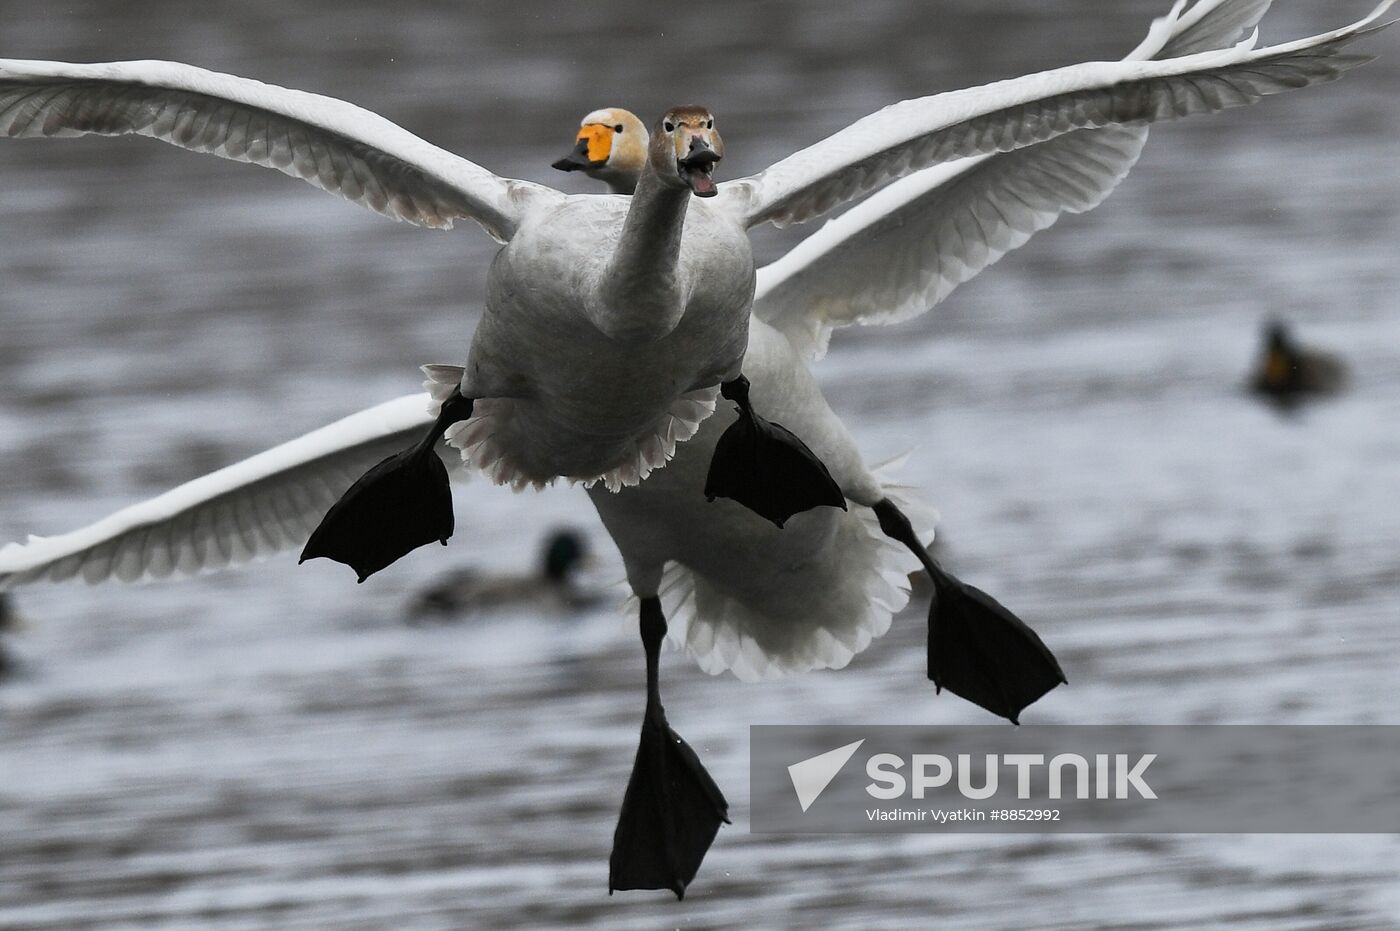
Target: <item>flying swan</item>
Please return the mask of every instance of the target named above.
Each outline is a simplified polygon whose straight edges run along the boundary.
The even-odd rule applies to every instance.
[[[666,723],[657,685],[665,560],[643,565],[634,555],[663,534],[629,503],[651,497],[696,514],[746,567],[777,551],[842,553],[830,534],[854,528],[876,543],[870,524],[921,557],[939,593],[930,620],[930,674],[941,685],[1009,718],[1063,679],[1057,664],[1033,632],[989,597],[945,574],[922,553],[921,537],[859,455],[812,382],[801,356],[821,352],[831,325],[899,318],[921,311],[1065,210],[1087,209],[1103,198],[1136,158],[1149,122],[1250,103],[1266,95],[1336,77],[1365,58],[1344,52],[1395,0],[1349,28],[1258,50],[1251,39],[1223,51],[1206,50],[1252,26],[1268,3],[1204,0],[1183,16],[1180,2],[1135,54],[1122,63],[1090,63],[891,106],[749,178],[715,185],[711,172],[723,152],[712,114],[700,107],[673,108],[657,122],[634,196],[566,196],[548,187],[498,177],[350,104],[172,63],[71,64],[0,61],[0,132],[12,136],[143,133],[191,149],[273,167],[393,217],[437,228],[470,217],[505,245],[492,266],[488,303],[465,369],[429,366],[437,416],[424,418],[419,395],[381,405],[68,535],[0,550],[0,587],[42,577],[128,578],[191,571],[297,543],[356,472],[419,433],[420,441],[376,466],[329,510],[304,552],[350,563],[362,577],[453,529],[440,438],[500,483],[542,485],[561,477],[585,482],[623,553],[640,607],[648,670],[647,715],[614,843],[612,888],[669,888],[682,895],[726,813],[723,798],[693,753]],[[755,273],[744,231],[762,222],[801,223],[917,171],[817,233],[759,277],[761,323],[748,318]],[[700,654],[706,636],[734,671],[795,643],[765,643],[763,626],[737,630],[742,652],[721,648],[699,583],[705,569],[689,567],[696,579],[686,644]],[[884,629],[834,625],[849,638],[792,665],[838,665]],[[922,263],[851,281],[881,240],[898,244]],[[1038,171],[1051,180],[1079,177],[1082,187],[1062,186],[1063,203],[1024,198]],[[1079,159],[1115,137],[1121,162],[1105,159],[1085,182]],[[740,416],[705,424],[718,392],[736,402]],[[712,582],[728,604],[743,604],[749,592],[724,589],[723,564]],[[763,419],[754,409],[769,404],[797,433]],[[812,621],[807,639],[838,638]],[[862,569],[889,578],[884,557]],[[735,499],[705,505],[704,494]]]

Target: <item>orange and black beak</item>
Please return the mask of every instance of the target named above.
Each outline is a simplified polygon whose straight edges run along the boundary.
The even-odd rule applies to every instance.
[[[595,124],[581,127],[574,148],[569,154],[553,163],[551,167],[564,171],[573,171],[603,168],[607,163],[611,150],[613,131],[611,127]]]

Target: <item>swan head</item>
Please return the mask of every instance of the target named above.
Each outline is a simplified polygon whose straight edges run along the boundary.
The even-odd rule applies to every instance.
[[[553,163],[552,167],[564,171],[583,171],[591,177],[609,184],[615,191],[630,193],[635,187],[636,181],[647,161],[649,135],[643,122],[630,111],[620,108],[603,108],[587,114],[581,121],[574,148],[567,155]]]
[[[665,183],[688,188],[695,196],[710,197],[718,193],[712,177],[713,167],[723,158],[723,141],[714,127],[714,118],[707,108],[696,106],[682,106],[669,109],[653,128],[649,152],[649,164]]]

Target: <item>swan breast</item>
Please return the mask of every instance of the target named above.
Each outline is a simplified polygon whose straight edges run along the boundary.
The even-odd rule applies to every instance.
[[[598,195],[575,197],[523,227],[517,237],[497,255],[489,276],[487,306],[473,340],[462,392],[476,398],[511,398],[509,423],[497,424],[497,438],[506,448],[504,453],[534,479],[547,480],[546,474],[590,478],[617,467],[638,438],[652,434],[672,406],[684,395],[739,375],[747,342],[755,275],[747,237],[729,218],[694,203],[687,214],[677,278],[684,302],[678,321],[650,333],[645,305],[609,307],[619,318],[632,318],[626,328],[599,321],[587,298],[596,291],[618,240],[628,204],[626,196]]]

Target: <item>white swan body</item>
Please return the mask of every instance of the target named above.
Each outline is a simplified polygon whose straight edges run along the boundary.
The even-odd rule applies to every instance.
[[[802,430],[855,501],[891,491],[885,481],[866,468],[806,373],[801,357],[821,350],[832,325],[893,320],[919,312],[1067,210],[1085,210],[1100,202],[1133,164],[1147,131],[1140,125],[1063,135],[1021,150],[924,170],[828,225],[782,260],[759,272],[755,314],[781,331],[787,348],[767,325],[751,324],[746,365],[761,403],[774,405],[773,419]],[[621,487],[678,453],[669,467],[619,496],[590,491],[626,554],[638,587],[659,586],[677,638],[713,672],[728,667],[745,676],[842,663],[888,625],[889,613],[904,603],[900,579],[913,565],[908,554],[872,529],[868,510],[807,512],[779,532],[727,503],[672,491],[697,471],[729,415],[714,418],[689,445],[677,447],[713,410],[713,391],[699,397],[678,382],[670,409],[642,429],[631,476],[620,472],[610,487]],[[368,463],[405,444],[430,422],[425,395],[394,401],[390,421],[376,407],[70,534],[0,548],[0,589],[43,579],[137,579],[199,571],[301,544],[310,524],[286,517],[290,502],[310,501],[308,514],[326,507]],[[0,131],[16,135],[122,131],[116,104],[100,125],[104,84],[73,86],[75,65],[0,64]],[[428,160],[384,148],[345,155],[363,189],[358,202],[426,226],[468,213],[461,201],[436,192],[438,173],[404,169]],[[1236,40],[1268,7],[1268,0],[1202,0],[1182,16],[1183,2],[1156,26],[1139,53],[1191,52]],[[1389,2],[1359,24],[1266,55],[1276,77],[1289,66],[1298,85],[1333,77],[1354,58],[1338,58],[1340,45],[1370,27]],[[480,467],[498,481],[517,481],[521,474],[495,439],[490,407],[517,402],[488,400],[454,438]],[[282,169],[348,196],[345,180],[324,169],[326,153],[284,126]],[[835,608],[851,604],[851,592],[869,596],[864,611],[808,615],[806,640],[796,634],[802,617],[781,602],[823,583],[841,586],[825,600]],[[1200,58],[1198,87],[1223,80],[1257,80],[1247,52],[1233,50],[1223,58]],[[754,584],[700,542],[719,536],[752,555],[750,541],[766,538],[772,548],[762,562],[751,562]],[[204,115],[206,138],[217,138],[221,109],[210,110],[173,91],[151,91],[169,106]],[[14,74],[49,75],[44,106],[17,101]],[[86,88],[86,130],[64,129],[59,104]],[[461,368],[427,367],[439,399],[461,378]],[[550,208],[563,202],[521,185],[504,198]],[[696,533],[693,544],[666,530],[669,521],[683,522]],[[216,154],[257,162],[262,153],[216,147]],[[105,79],[129,82],[144,67],[125,65]],[[1140,84],[1122,93],[1169,93]],[[1004,139],[983,127],[991,151]],[[517,233],[520,222],[499,220],[498,228]]]
[[[759,319],[753,320],[745,363],[754,404],[804,439],[825,464],[853,506],[848,510],[817,508],[796,515],[781,529],[738,504],[721,498],[709,503],[699,494],[716,442],[736,417],[727,403],[678,452],[672,463],[639,485],[613,494],[591,487],[589,497],[623,556],[631,589],[641,598],[659,593],[670,624],[669,640],[695,657],[705,672],[731,671],[744,680],[843,665],[888,629],[892,616],[909,601],[909,574],[920,566],[908,549],[883,534],[870,507],[890,496],[911,517],[925,546],[932,541],[934,515],[908,492],[866,467],[852,436],[827,404],[801,354],[785,336]]]
[[[543,486],[558,477],[613,487],[636,483],[665,461],[711,410],[718,383],[740,374],[755,276],[747,237],[731,220],[701,201],[690,204],[684,216],[682,261],[676,265],[678,302],[656,303],[654,282],[644,282],[607,302],[578,297],[603,293],[609,258],[618,248],[631,197],[577,195],[544,212],[537,222],[526,223],[494,260],[489,276],[487,306],[475,334],[461,389],[464,396],[484,399],[472,419],[449,428],[448,440],[499,483]],[[490,436],[489,446],[476,440]]]

